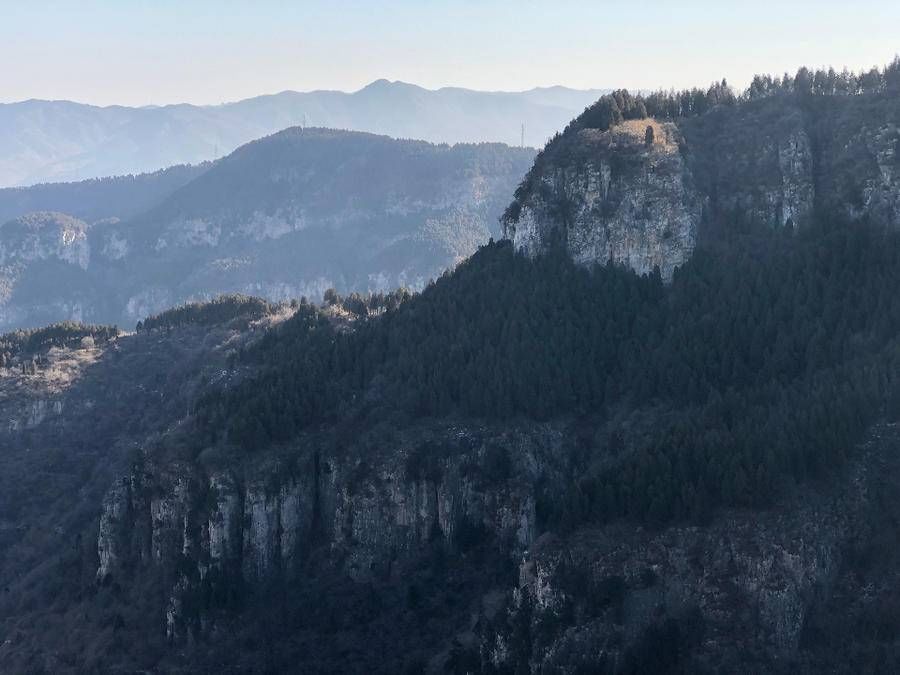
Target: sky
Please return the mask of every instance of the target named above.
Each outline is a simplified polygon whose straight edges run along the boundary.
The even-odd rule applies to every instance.
[[[101,105],[140,105],[182,102],[212,104],[286,90],[334,89],[352,92],[379,78],[409,82],[430,88],[449,86],[512,91],[559,84],[576,88],[624,87],[637,89],[703,86],[723,78],[743,88],[754,73],[795,71],[801,65],[859,69],[887,63],[900,51],[900,0],[685,1],[639,0],[516,0],[293,0],[0,0],[0,103],[36,98],[73,100]]]

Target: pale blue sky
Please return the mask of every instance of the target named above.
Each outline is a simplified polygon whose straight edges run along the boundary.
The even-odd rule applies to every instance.
[[[723,77],[743,87],[754,72],[791,72],[801,65],[860,68],[887,63],[900,49],[900,3],[896,0],[822,0],[731,2],[720,0],[654,1],[556,0],[552,2],[497,0],[283,1],[189,0],[0,0],[0,101],[47,98],[134,105],[175,102],[215,103],[284,90],[338,89],[352,91],[377,78],[399,79],[432,88],[451,85],[482,89],[520,90],[540,85],[647,88],[705,85]]]

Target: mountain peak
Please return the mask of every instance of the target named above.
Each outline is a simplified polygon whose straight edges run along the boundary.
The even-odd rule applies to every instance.
[[[402,90],[411,91],[429,91],[424,88],[417,85],[408,83],[398,80],[389,80],[385,78],[381,78],[372,82],[356,92],[357,94],[367,92],[385,92]]]

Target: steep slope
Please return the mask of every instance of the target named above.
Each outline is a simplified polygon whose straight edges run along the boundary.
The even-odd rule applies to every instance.
[[[658,265],[666,279],[688,258],[699,239],[729,237],[749,227],[802,228],[813,222],[817,213],[857,220],[867,219],[889,227],[900,228],[900,62],[896,62],[863,88],[862,79],[804,71],[763,93],[752,89],[739,98],[724,84],[702,91],[634,96],[624,91],[602,98],[569,125],[563,134],[553,139],[540,154],[504,216],[504,231],[518,248],[533,254],[561,244],[576,261],[588,264],[616,261],[643,273]]]
[[[689,166],[708,205],[710,234],[737,222],[775,227],[801,228],[813,221],[817,212],[838,215],[850,219],[866,219],[894,229],[900,226],[900,92],[881,92],[851,96],[817,96],[777,95],[731,107],[726,106],[678,122],[684,136]]]
[[[200,387],[222,369],[229,349],[239,348],[242,342],[235,328],[204,326],[184,329],[164,339],[157,335],[118,336],[116,331],[98,327],[86,330],[63,326],[31,333],[0,337],[5,363],[0,366],[0,577],[4,605],[0,644],[13,651],[30,629],[9,618],[29,612],[28,605],[47,608],[47,602],[70,608],[75,599],[93,597],[97,563],[96,548],[83,539],[100,513],[105,492],[129,469],[136,450],[173,427]],[[74,667],[63,655],[25,668],[59,672]],[[28,588],[38,592],[28,600],[20,593]],[[0,670],[20,670],[7,660]],[[69,614],[64,622],[79,623]]]
[[[377,81],[356,92],[317,91],[305,93],[289,91],[216,106],[173,105],[137,108],[119,106],[99,107],[64,101],[29,101],[0,105],[0,187],[153,171],[176,164],[198,163],[227,154],[241,145],[290,126],[309,125],[371,132],[401,138],[415,138],[437,143],[498,142],[519,145],[521,124],[526,124],[528,146],[541,144],[604,91],[596,90],[573,90],[560,87],[513,93],[475,91],[456,88],[429,90],[400,82]]]
[[[188,300],[207,299],[220,293],[241,292],[281,300],[303,296],[318,298],[331,286],[342,292],[392,289],[398,286],[419,287],[471,253],[491,236],[499,236],[498,217],[513,187],[532,160],[533,151],[495,144],[440,146],[357,133],[293,128],[244,146],[206,170],[142,214],[127,220],[82,224],[77,237],[66,239],[59,227],[50,227],[46,217],[27,216],[32,232],[41,231],[40,254],[19,245],[22,218],[0,227],[4,248],[4,292],[0,306],[0,327],[13,328],[69,319],[132,326],[147,315]]]
[[[681,152],[683,142],[676,125],[648,120],[628,120],[606,131],[585,128],[567,142],[577,147],[565,160],[565,165],[544,170],[535,193],[527,198],[516,218],[506,218],[505,234],[517,248],[533,255],[543,252],[558,238],[576,261],[591,264],[612,260],[627,265],[643,275],[659,267],[665,279],[671,279],[675,267],[684,263],[689,257],[695,244],[703,203]]]

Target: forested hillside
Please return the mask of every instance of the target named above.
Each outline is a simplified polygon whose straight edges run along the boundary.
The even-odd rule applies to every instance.
[[[835,624],[815,612],[822,602],[841,608],[854,632],[892,615],[892,604],[847,592],[869,582],[889,590],[896,581],[871,560],[894,560],[885,520],[897,512],[894,426],[900,410],[898,360],[900,236],[879,226],[824,220],[801,232],[755,229],[703,247],[664,285],[658,273],[642,276],[616,265],[576,265],[560,250],[531,260],[507,242],[492,243],[415,297],[329,296],[325,304],[295,303],[292,318],[265,329],[266,306],[241,297],[179,308],[154,318],[134,337],[121,338],[109,367],[139,348],[162,354],[168,341],[208,343],[214,351],[148,378],[164,391],[193,372],[191,413],[135,455],[127,479],[109,491],[96,539],[79,546],[59,564],[98,572],[97,599],[83,595],[91,582],[61,580],[60,623],[94,603],[86,648],[60,645],[72,663],[183,668],[224,666],[358,670],[385,653],[384,671],[426,672],[431,658],[453,671],[510,672],[537,662],[558,673],[575,663],[604,672],[621,671],[570,634],[618,640],[607,657],[640,669],[663,663],[687,668],[736,667],[748,658],[737,637],[754,630],[753,657],[768,671],[780,657],[808,666],[848,655]],[[857,657],[882,667],[898,663],[889,630],[856,642]],[[143,648],[113,655],[98,626],[113,621],[123,641],[150,632]],[[6,650],[12,664],[34,663],[19,647]],[[756,618],[716,604],[739,608],[761,603]],[[834,583],[850,596],[830,595]],[[651,602],[658,616],[639,609]]]
[[[895,64],[875,74],[762,78],[738,97],[723,82],[701,92],[638,97],[619,92],[590,108],[539,156],[505,216],[506,239],[480,245],[469,235],[456,265],[416,292],[326,288],[321,303],[290,288],[276,302],[237,294],[150,312],[135,334],[70,324],[4,338],[12,366],[0,370],[1,487],[0,532],[0,667],[15,672],[165,671],[457,673],[820,672],[838,669],[894,673],[900,663],[900,552],[896,524],[900,518],[900,184],[894,171],[900,146]],[[496,206],[521,154],[499,146],[442,146],[296,128],[241,149],[140,218],[117,226],[118,271],[138,272],[145,254],[159,288],[186,269],[190,280],[239,268],[238,246],[259,245],[248,278],[265,278],[272,267],[318,263],[324,249],[346,263],[352,246],[312,249],[300,244],[351,234],[361,259],[395,260],[453,247]],[[24,252],[34,230],[51,225],[83,245],[87,224],[50,215],[16,223]]]
[[[560,253],[529,261],[503,242],[487,246],[458,270],[378,320],[367,322],[351,333],[335,332],[321,312],[308,305],[243,358],[261,368],[260,375],[202,407],[210,442],[227,442],[247,450],[289,440],[306,428],[385,417],[410,420],[449,416],[487,420],[552,419],[559,416],[610,419],[629,417],[630,411],[653,410],[654,428],[631,452],[615,457],[622,431],[611,428],[609,438],[594,447],[569,502],[548,505],[554,518],[601,519],[626,516],[655,521],[706,515],[716,505],[764,505],[786,484],[836,466],[872,421],[885,414],[887,402],[900,406],[900,389],[895,377],[900,356],[900,304],[893,290],[900,281],[900,235],[859,224],[819,226],[801,234],[757,233],[738,238],[724,250],[701,250],[665,288],[657,274],[642,277],[614,266],[581,269]]]
[[[539,254],[559,240],[572,258],[589,265],[611,259],[645,274],[658,265],[666,282],[701,241],[720,238],[747,227],[802,229],[820,221],[819,215],[851,221],[865,217],[877,224],[900,229],[900,59],[887,66],[859,74],[802,68],[794,75],[757,77],[745,92],[738,94],[724,80],[704,89],[636,95],[621,90],[597,100],[542,149],[503,215],[504,233],[521,250]]]
[[[91,223],[106,219],[128,219],[146,211],[207,170],[211,163],[204,163],[194,166],[186,165],[174,166],[151,173],[98,178],[66,183],[44,183],[26,187],[0,189],[0,224],[35,211],[52,211],[65,213]]]

